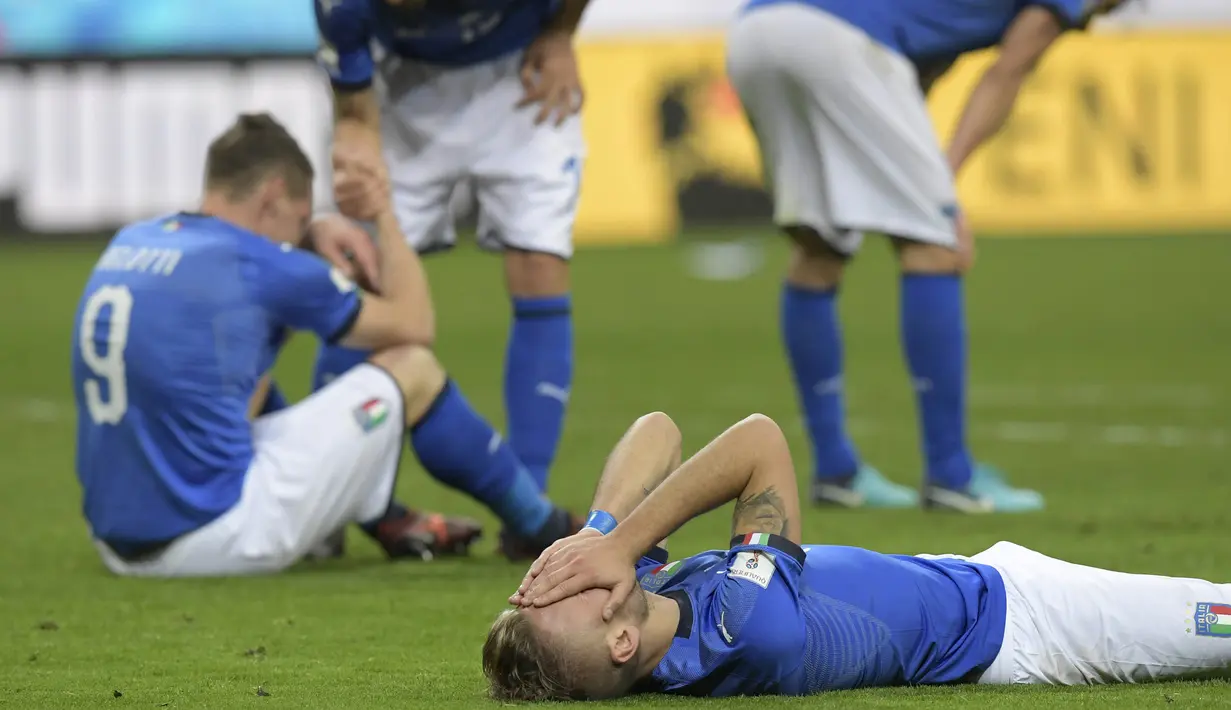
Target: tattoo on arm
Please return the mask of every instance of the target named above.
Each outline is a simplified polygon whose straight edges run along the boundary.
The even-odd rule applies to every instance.
[[[785,535],[788,523],[784,506],[781,498],[772,485],[761,492],[752,494],[737,500],[733,516],[733,534],[755,532]]]

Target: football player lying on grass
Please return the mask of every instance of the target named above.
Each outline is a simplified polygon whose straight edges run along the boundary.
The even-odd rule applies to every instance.
[[[772,419],[755,414],[733,426],[680,466],[680,434],[669,417],[655,412],[638,420],[613,450],[598,486],[588,528],[544,551],[492,627],[483,650],[483,666],[494,697],[503,700],[602,699],[645,691],[721,697],[764,694],[797,695],[857,687],[964,683],[1065,685],[1143,681],[1226,674],[1231,658],[1231,587],[1199,580],[1119,573],[1064,562],[1004,541],[972,557],[888,555],[851,547],[800,544],[800,510],[795,469],[783,434]],[[666,563],[665,547],[656,544],[689,520],[735,499],[731,547]]]

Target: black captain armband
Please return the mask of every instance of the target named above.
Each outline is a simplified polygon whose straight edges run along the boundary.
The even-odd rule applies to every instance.
[[[730,548],[753,546],[763,547],[791,556],[800,566],[804,565],[806,558],[806,554],[800,546],[785,537],[769,533],[750,533],[732,538]]]

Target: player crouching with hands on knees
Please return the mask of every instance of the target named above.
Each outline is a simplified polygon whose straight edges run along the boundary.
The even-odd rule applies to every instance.
[[[853,547],[801,545],[796,475],[786,441],[774,421],[756,414],[733,426],[678,468],[679,432],[664,414],[640,418],[615,448],[599,481],[590,528],[551,547],[539,558],[492,627],[483,650],[483,666],[494,697],[503,700],[604,699],[643,691],[707,696],[796,695],[860,687],[965,683],[1062,685],[1147,681],[1227,672],[1231,657],[1231,628],[1220,614],[1231,611],[1231,587],[1198,580],[1118,573],[1062,562],[1004,541],[973,557],[885,555]],[[667,565],[665,548],[656,544],[693,517],[735,499],[731,548],[702,553]]]

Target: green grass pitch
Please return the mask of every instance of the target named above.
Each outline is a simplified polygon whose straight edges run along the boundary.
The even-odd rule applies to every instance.
[[[358,532],[351,532],[349,558],[335,564],[305,565],[276,578],[168,582],[115,579],[104,572],[86,537],[73,470],[73,412],[68,380],[71,318],[80,286],[100,247],[43,245],[0,248],[0,283],[6,296],[0,322],[0,705],[21,708],[471,708],[488,706],[478,662],[486,627],[524,571],[493,556],[496,523],[473,559],[431,564],[387,564]],[[1005,538],[1072,561],[1131,571],[1231,580],[1230,517],[1223,496],[1231,494],[1231,278],[1231,240],[1220,237],[1150,239],[986,240],[968,287],[972,367],[972,438],[976,453],[1050,496],[1047,513],[985,518],[807,510],[804,541],[861,545],[888,552],[974,552]],[[608,448],[637,415],[660,408],[678,419],[691,452],[741,416],[760,410],[785,424],[805,483],[810,461],[777,333],[777,280],[787,254],[770,240],[766,266],[745,281],[705,283],[686,276],[684,247],[582,250],[575,260],[577,373],[567,430],[551,482],[556,498],[584,509]],[[852,267],[843,296],[851,425],[864,456],[900,482],[918,481],[919,462],[913,406],[898,348],[896,278],[888,250],[873,242]],[[1231,704],[1231,685],[1183,683],[1126,688],[1056,689],[966,687],[861,691],[803,699],[686,700],[647,696],[622,702],[635,707],[775,708],[780,707],[1035,707],[1178,708]],[[498,260],[467,248],[429,261],[440,321],[439,354],[475,405],[497,422],[502,419],[501,378],[508,309]],[[399,493],[412,505],[481,514],[473,503],[436,485],[407,456]],[[725,510],[686,526],[672,542],[676,555],[726,544]],[[300,339],[279,365],[280,380],[295,397],[306,392],[312,346]]]

